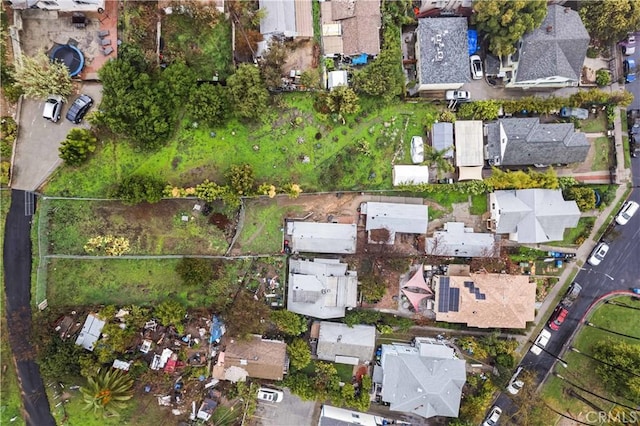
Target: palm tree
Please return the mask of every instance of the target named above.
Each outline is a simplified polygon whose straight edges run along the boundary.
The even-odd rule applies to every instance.
[[[96,415],[100,410],[104,417],[119,416],[118,410],[122,409],[126,406],[125,401],[131,399],[133,395],[132,391],[133,379],[126,375],[123,370],[115,369],[104,370],[99,369],[96,376],[87,378],[87,386],[80,388],[84,398],[85,405],[84,409],[87,411],[93,410]]]
[[[425,160],[431,167],[435,167],[437,176],[439,179],[443,173],[447,173],[453,171],[453,167],[449,160],[446,157],[447,153],[449,152],[450,148],[446,148],[442,150],[437,150],[429,146],[425,146]]]

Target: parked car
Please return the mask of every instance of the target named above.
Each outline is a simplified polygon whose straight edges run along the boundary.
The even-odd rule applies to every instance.
[[[609,245],[604,242],[600,242],[594,249],[591,255],[588,260],[588,263],[593,266],[598,266],[605,257],[609,250]]]
[[[636,80],[636,67],[635,60],[633,59],[627,59],[623,61],[623,69],[625,78],[625,82],[630,83]]]
[[[502,413],[502,411],[500,407],[496,406],[493,406],[489,414],[483,423],[482,426],[493,426],[497,425],[499,420]]]
[[[562,305],[558,305],[554,311],[552,315],[548,324],[549,328],[554,331],[557,331],[563,323],[566,318],[568,314],[568,310]]]
[[[635,53],[636,44],[635,35],[631,34],[627,38],[622,44],[622,53],[625,55],[631,55]]]
[[[524,385],[523,381],[518,379],[519,374],[523,371],[523,367],[519,366],[516,370],[516,371],[512,377],[507,387],[507,390],[510,394],[515,395],[521,390]]]
[[[625,225],[637,211],[640,206],[637,202],[633,201],[626,201],[623,205],[615,220],[620,225]]]
[[[413,136],[411,140],[411,145],[410,150],[412,162],[415,164],[419,164],[424,162],[424,142],[421,136]]]
[[[72,104],[69,109],[65,117],[70,121],[78,125],[82,120],[91,106],[93,105],[93,99],[89,96],[85,94],[81,94]]]
[[[569,118],[574,117],[581,120],[588,119],[589,112],[587,109],[581,108],[563,107],[560,111],[560,116],[564,118]]]
[[[281,402],[284,396],[283,392],[278,390],[267,388],[261,387],[258,391],[257,398],[260,400],[270,402]]]
[[[470,92],[466,91],[454,90],[450,90],[445,92],[445,99],[448,101],[467,102],[471,100]]]
[[[533,345],[530,350],[530,351],[536,355],[540,355],[542,351],[546,346],[552,334],[544,328],[536,339]]]
[[[50,95],[45,102],[43,112],[43,118],[47,119],[55,123],[61,118],[61,113],[63,106],[63,100],[61,96],[57,95]]]
[[[473,55],[470,57],[471,71],[472,79],[477,80],[481,79],[483,78],[483,74],[482,61],[479,55]]]

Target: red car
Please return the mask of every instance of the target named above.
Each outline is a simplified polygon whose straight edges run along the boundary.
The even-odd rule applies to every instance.
[[[550,329],[556,331],[558,330],[566,318],[568,314],[568,310],[562,306],[558,306],[555,310],[548,324]]]

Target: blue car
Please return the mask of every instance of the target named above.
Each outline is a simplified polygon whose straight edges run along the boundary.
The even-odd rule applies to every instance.
[[[625,79],[625,82],[630,83],[636,80],[636,67],[635,60],[633,59],[628,59],[623,62],[623,67]]]

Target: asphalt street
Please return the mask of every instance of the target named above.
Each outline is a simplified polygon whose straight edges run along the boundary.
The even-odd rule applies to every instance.
[[[582,321],[590,306],[599,298],[614,291],[627,290],[636,287],[640,287],[640,263],[638,259],[640,255],[640,214],[636,214],[626,225],[622,226],[612,223],[602,239],[610,245],[610,249],[607,255],[600,265],[594,267],[586,263],[586,259],[582,259],[585,263],[574,280],[582,286],[582,290],[578,298],[573,304],[565,321],[557,332],[544,327],[551,332],[551,337],[545,349],[539,356],[529,351],[522,360],[520,365],[536,374],[539,383],[543,381],[556,363],[568,349],[575,334],[580,327],[584,325]],[[640,158],[632,158],[632,168],[634,189],[628,198],[640,203]],[[514,414],[517,410],[509,396],[502,392],[495,403],[503,409],[505,413]],[[530,340],[534,340],[538,335],[533,335]]]
[[[640,109],[640,73],[637,73],[635,81],[630,83],[625,83],[625,89],[630,92],[634,95],[634,99],[631,105],[626,108],[630,110],[633,109]],[[638,68],[640,61],[640,32],[635,33],[636,39],[636,48],[634,54],[628,56],[624,56],[623,59],[631,59],[635,60],[636,68]]]
[[[26,425],[41,426],[55,425],[55,421],[51,414],[48,400],[38,366],[36,362],[36,352],[30,341],[32,323],[30,299],[31,275],[31,248],[30,233],[32,216],[25,211],[25,202],[26,192],[18,190],[12,190],[12,200],[6,223],[3,258],[5,277],[6,309],[9,341],[16,363],[18,379],[21,390],[25,415]]]

